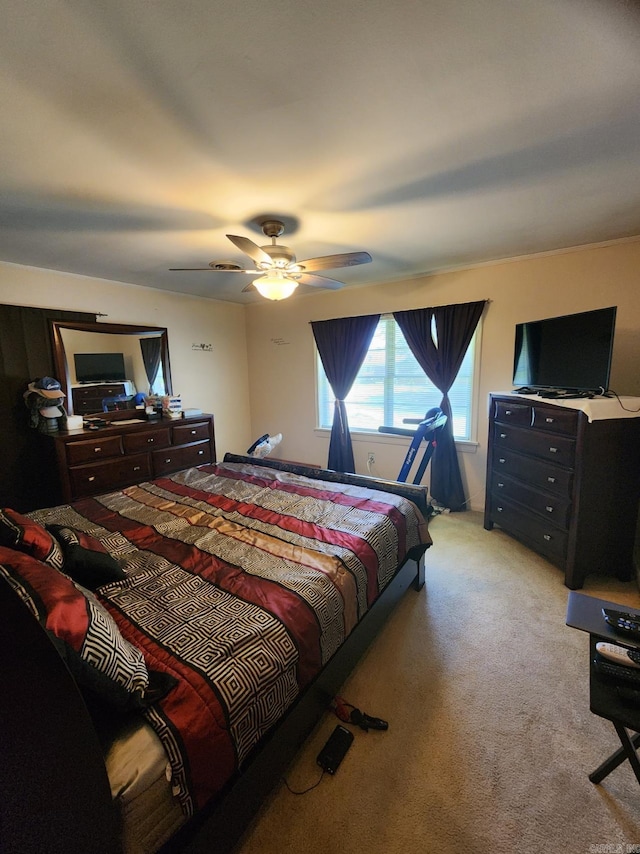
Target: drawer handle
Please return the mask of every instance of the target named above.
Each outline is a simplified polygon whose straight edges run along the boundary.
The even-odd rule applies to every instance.
[[[554,483],[556,482],[556,478],[552,476],[548,476],[547,478],[547,482],[550,483]]]
[[[198,455],[202,455],[204,454],[204,450],[199,450],[198,453]]]
[[[505,412],[506,415],[511,415],[512,413],[513,412],[509,409],[506,409]]]
[[[507,434],[505,433],[500,433],[500,437],[501,439],[505,439],[507,436]]]
[[[94,447],[94,452],[97,453],[101,452],[102,450],[102,448],[100,447]]]
[[[192,431],[191,429],[191,435],[196,435],[196,431],[197,432],[194,428]]]
[[[502,488],[504,487],[504,483],[502,482],[498,482],[497,484],[498,488]]]
[[[504,464],[506,462],[505,458],[499,458],[498,462],[501,464]]]
[[[554,447],[549,447],[550,454],[551,453],[556,453],[558,452],[558,448]]]
[[[141,468],[142,467],[138,465],[133,467],[133,471],[139,471]]]
[[[503,508],[502,506],[498,506],[497,509],[498,512],[503,512]]]
[[[546,417],[545,420],[546,423],[554,423],[555,419],[552,417]]]
[[[546,505],[545,510],[550,513],[554,512],[554,507],[552,506],[547,506]]]
[[[95,476],[90,476],[89,478],[88,476],[88,481],[91,482],[95,480]]]
[[[550,541],[553,539],[552,535],[548,534],[544,534],[543,537],[546,541]]]
[[[152,443],[154,442],[154,438],[148,438],[147,441],[148,443]]]
[[[165,461],[165,463],[171,463],[171,458],[166,458]]]

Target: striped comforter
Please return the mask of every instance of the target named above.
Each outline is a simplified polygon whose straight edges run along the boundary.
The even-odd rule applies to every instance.
[[[166,671],[178,678],[177,686],[144,713],[162,740],[172,765],[174,789],[189,816],[220,791],[264,734],[270,729],[324,665],[384,588],[411,548],[430,541],[426,523],[416,506],[399,495],[332,483],[252,465],[228,463],[200,467],[102,496],[31,514],[43,524],[64,524],[96,536],[127,572],[127,579],[100,588],[100,598],[114,616],[123,635],[142,650],[149,668]]]

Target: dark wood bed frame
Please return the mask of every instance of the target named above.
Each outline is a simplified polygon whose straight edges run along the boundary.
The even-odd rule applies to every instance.
[[[119,818],[111,797],[100,744],[82,697],[62,659],[44,631],[7,584],[0,584],[1,699],[0,704],[0,850],[5,854],[86,854],[90,851],[111,854],[121,852]],[[418,591],[424,584],[424,546],[414,551],[338,651],[277,726],[261,742],[219,798],[190,821],[162,848],[163,854],[178,852],[229,852],[235,846],[305,739],[328,709],[329,703],[411,583]],[[400,493],[414,501],[428,517],[427,488],[357,476],[227,454],[224,461],[249,462],[313,477]]]

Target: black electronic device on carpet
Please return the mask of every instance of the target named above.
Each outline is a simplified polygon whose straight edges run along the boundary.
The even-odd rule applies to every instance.
[[[353,733],[341,725],[337,725],[326,743],[317,756],[317,764],[325,771],[333,775],[338,768],[352,743],[354,739]]]

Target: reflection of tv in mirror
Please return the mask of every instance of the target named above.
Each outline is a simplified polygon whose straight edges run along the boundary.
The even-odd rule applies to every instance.
[[[515,341],[513,385],[539,389],[554,389],[602,392],[608,391],[609,384],[616,314],[616,306],[608,308],[517,324]]]
[[[74,357],[76,380],[79,383],[104,382],[121,382],[126,380],[124,357],[123,353],[75,353]]]

